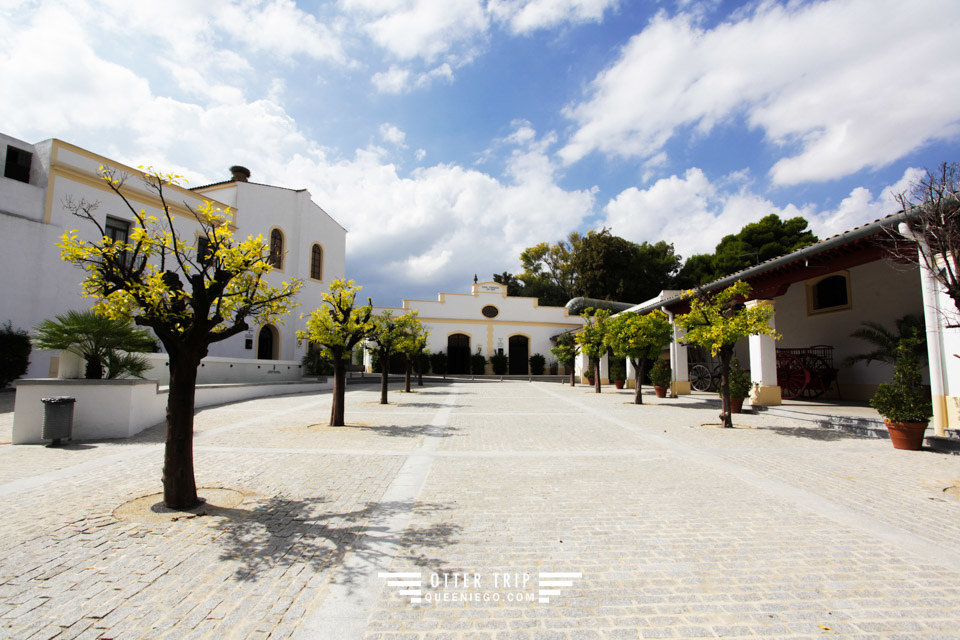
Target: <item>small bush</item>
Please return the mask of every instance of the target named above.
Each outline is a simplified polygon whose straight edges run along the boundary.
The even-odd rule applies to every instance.
[[[543,375],[546,361],[544,356],[538,353],[536,353],[530,357],[529,361],[531,374],[534,375]]]
[[[12,324],[9,320],[5,325],[0,326],[0,388],[4,388],[7,384],[19,378],[26,372],[29,365],[29,355],[32,349],[32,345],[28,334],[25,330],[12,328]]]
[[[667,360],[658,359],[649,372],[649,377],[652,385],[655,386],[665,387],[670,385],[671,377],[671,369]]]
[[[730,398],[745,398],[749,395],[751,386],[751,381],[749,376],[741,366],[738,359],[734,356],[730,365],[729,378]]]
[[[308,349],[308,352],[302,357],[301,362],[303,366],[303,374],[309,376],[329,376],[333,374],[333,363],[327,358],[323,356],[320,349]]]
[[[430,368],[434,375],[445,375],[447,372],[447,354],[442,351],[429,354]]]
[[[876,394],[870,399],[869,404],[874,408],[887,420],[894,423],[915,422],[928,422],[933,413],[929,394],[923,388],[919,361],[915,353],[915,338],[902,340],[895,351],[896,365],[892,384],[879,384]]]
[[[485,374],[486,368],[486,359],[482,354],[481,350],[478,346],[477,352],[471,356],[470,360],[471,372],[474,375],[481,375]]]
[[[626,364],[624,359],[620,358],[615,358],[611,357],[609,364],[609,376],[611,380],[626,380]]]
[[[492,366],[493,373],[497,375],[503,375],[507,373],[508,367],[508,358],[505,354],[499,353],[495,353],[490,358],[490,362]]]

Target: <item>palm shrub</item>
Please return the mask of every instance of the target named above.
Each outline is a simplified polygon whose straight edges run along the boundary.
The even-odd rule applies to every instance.
[[[922,377],[919,360],[915,354],[917,338],[902,340],[895,351],[896,357],[896,366],[892,383],[879,385],[876,393],[869,402],[887,421],[895,423],[928,422],[933,413],[929,395],[922,386]]]
[[[861,327],[850,334],[850,337],[858,338],[870,344],[874,349],[866,353],[849,356],[842,361],[843,366],[848,367],[863,361],[867,366],[875,361],[895,365],[897,348],[904,340],[915,339],[909,345],[918,360],[922,361],[926,356],[926,343],[923,318],[916,315],[907,315],[895,320],[895,331],[873,321],[865,321],[861,323]]]
[[[543,375],[545,367],[546,361],[545,357],[537,352],[529,358],[530,369],[531,375]]]
[[[8,383],[19,378],[26,372],[29,365],[29,355],[32,349],[32,345],[28,333],[22,329],[13,329],[12,324],[9,320],[5,325],[0,326],[0,388],[4,388]]]
[[[486,359],[482,354],[480,347],[478,347],[477,352],[471,356],[470,361],[471,373],[474,375],[484,375],[486,368]]]
[[[494,375],[503,375],[507,373],[508,367],[508,357],[504,354],[498,352],[491,355],[490,360]]]
[[[77,354],[86,360],[85,378],[89,379],[116,378],[124,376],[143,377],[150,365],[144,357],[135,354],[156,351],[156,340],[147,332],[138,328],[130,321],[104,317],[92,311],[71,311],[43,321],[35,327],[35,344],[39,349],[64,350]]]

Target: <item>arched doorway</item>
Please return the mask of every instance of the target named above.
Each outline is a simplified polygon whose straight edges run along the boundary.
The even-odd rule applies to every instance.
[[[508,345],[509,349],[509,375],[527,375],[529,372],[528,368],[529,354],[529,341],[527,337],[522,335],[510,336]]]
[[[447,352],[448,360],[448,373],[453,374],[470,374],[470,337],[464,334],[455,333],[448,336]]]
[[[274,360],[279,359],[279,333],[273,325],[264,325],[260,330],[258,340],[257,355],[257,359]]]

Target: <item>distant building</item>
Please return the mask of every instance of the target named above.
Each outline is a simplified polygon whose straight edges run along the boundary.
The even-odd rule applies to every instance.
[[[544,357],[548,368],[556,359],[549,350],[556,344],[551,340],[557,335],[583,326],[583,320],[578,315],[571,316],[565,307],[540,307],[536,298],[507,296],[506,286],[495,282],[475,282],[468,294],[440,293],[436,301],[403,299],[402,308],[374,307],[375,315],[389,309],[395,316],[415,310],[426,329],[430,332],[428,347],[431,353],[445,352],[448,362],[448,374],[470,374],[470,356],[478,352],[488,359],[496,352],[509,357],[509,373],[513,375],[525,375],[529,373],[529,357],[537,353]],[[492,372],[488,361],[487,372]]]
[[[140,171],[55,138],[34,144],[0,134],[4,171],[0,181],[0,236],[3,240],[0,263],[0,323],[11,321],[14,327],[30,330],[41,321],[70,310],[90,309],[93,301],[82,297],[83,271],[61,260],[56,244],[65,231],[76,229],[82,238],[99,241],[95,227],[71,215],[64,205],[68,199],[99,203],[96,212],[109,235],[119,238],[129,232],[133,218],[118,197],[104,185],[97,172],[101,165],[127,173],[125,192],[132,202],[154,216],[161,211],[158,199],[142,185]],[[261,236],[269,243],[277,268],[267,278],[274,284],[300,277],[305,283],[297,297],[303,310],[318,308],[322,294],[333,280],[345,277],[345,229],[311,199],[309,192],[249,182],[250,171],[234,166],[232,180],[193,188],[165,187],[178,230],[192,244],[200,229],[190,212],[206,200],[235,212],[236,237]],[[297,311],[286,318],[284,325],[257,327],[210,347],[210,356],[297,361],[306,351],[306,344],[298,342],[295,331],[305,327]],[[59,365],[56,353],[34,350],[26,378],[55,376]]]

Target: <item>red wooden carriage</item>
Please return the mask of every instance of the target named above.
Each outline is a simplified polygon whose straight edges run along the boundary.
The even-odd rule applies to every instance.
[[[837,381],[837,370],[833,365],[833,347],[828,345],[816,345],[808,348],[777,348],[777,379],[782,399],[813,398],[821,396]],[[839,386],[837,390],[839,397]]]

